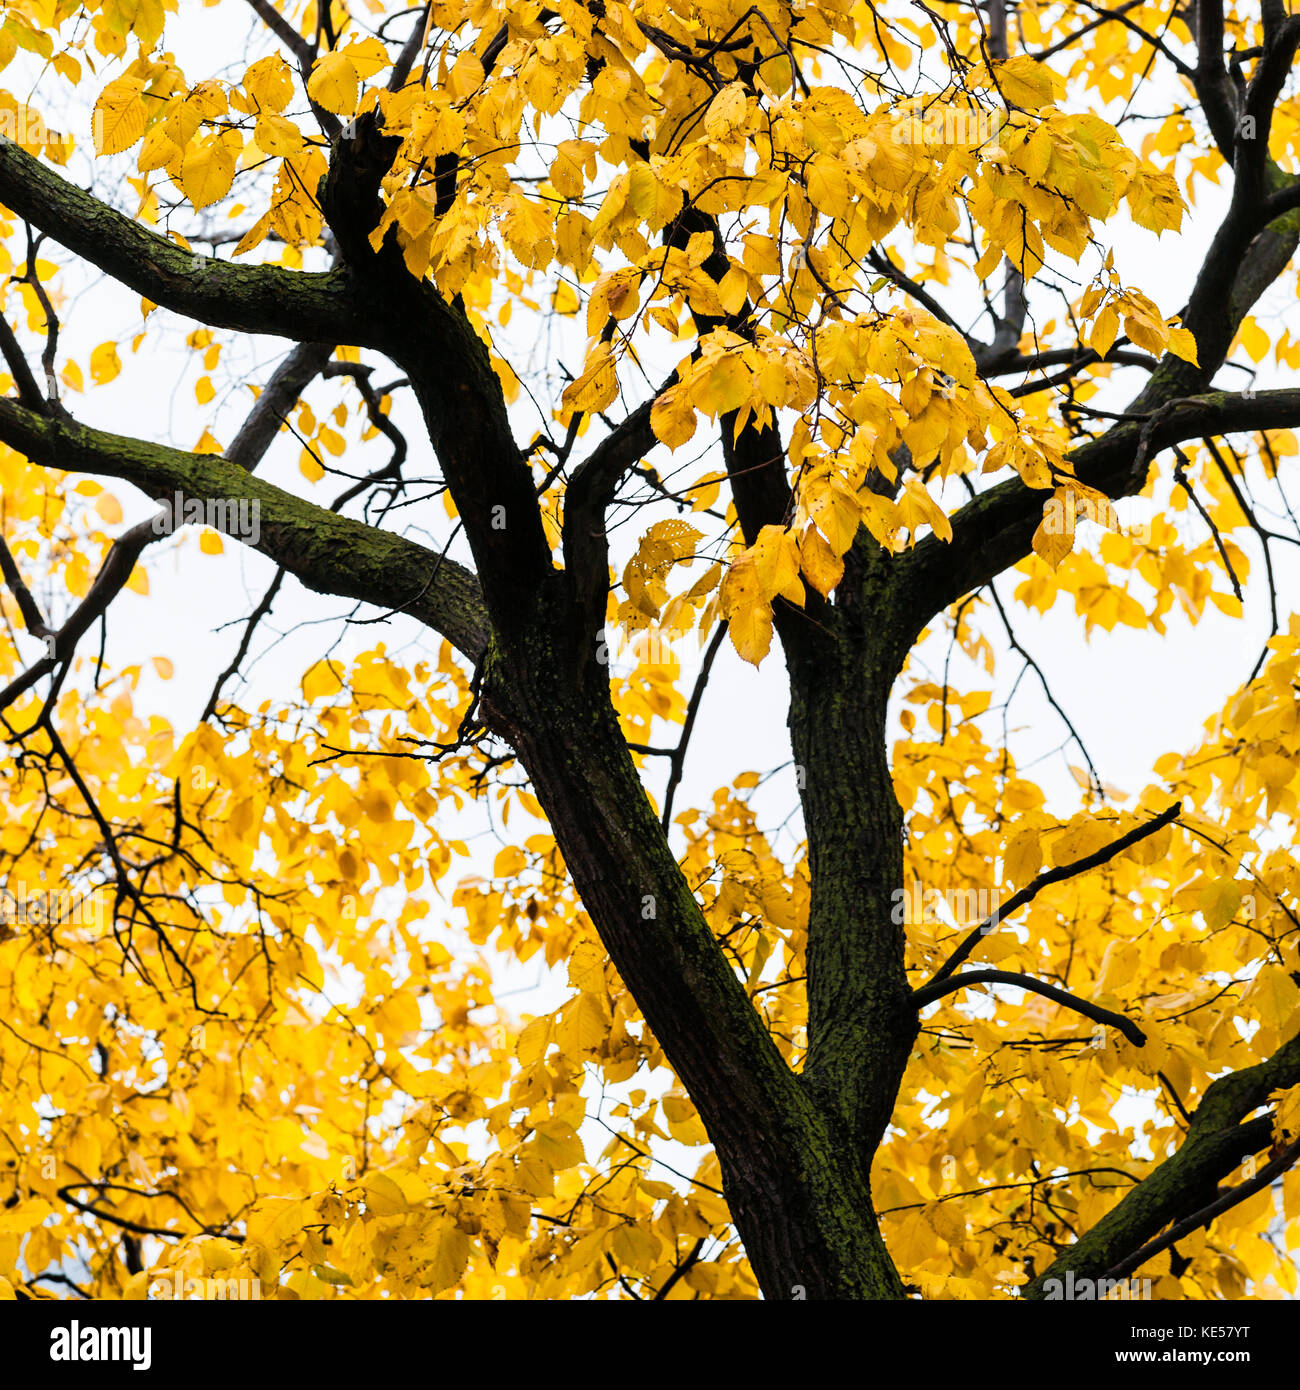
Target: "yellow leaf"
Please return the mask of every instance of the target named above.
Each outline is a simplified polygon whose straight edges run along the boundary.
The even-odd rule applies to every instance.
[[[580,306],[580,302],[576,290],[566,281],[561,280],[557,284],[552,296],[552,307],[556,313],[566,316],[576,314]]]
[[[350,42],[344,51],[361,78],[365,79],[372,77],[390,64],[387,49],[377,37],[369,36],[361,40]]]
[[[937,538],[948,542],[952,537],[952,526],[946,514],[930,495],[921,479],[909,474],[898,500],[898,519],[900,524],[907,527],[915,540],[919,525],[929,525]]]
[[[601,341],[592,349],[582,375],[565,389],[561,401],[567,410],[577,410],[592,414],[604,410],[617,398],[618,390],[616,371],[609,344]]]
[[[393,1178],[383,1172],[376,1172],[366,1178],[364,1187],[367,1210],[378,1216],[404,1214],[410,1210],[410,1206],[402,1189]]]
[[[128,149],[141,139],[145,131],[146,117],[143,81],[133,77],[119,77],[104,88],[94,106],[92,117],[92,130],[95,149],[99,155],[111,155]]]
[[[436,1294],[457,1284],[464,1274],[471,1250],[471,1241],[469,1236],[455,1225],[448,1222],[441,1225],[437,1237],[432,1246],[426,1245],[420,1248],[420,1255],[425,1261],[422,1277],[431,1292]]]
[[[1261,968],[1242,999],[1243,1006],[1249,1008],[1266,1026],[1281,1029],[1294,1021],[1300,1008],[1300,990],[1284,968],[1274,965],[1266,965]]]
[[[1240,328],[1238,338],[1239,342],[1254,362],[1261,363],[1268,353],[1270,344],[1267,333],[1261,328],[1253,317],[1246,317]]]
[[[328,426],[322,425],[318,432],[318,439],[324,448],[326,452],[336,457],[340,456],[344,453],[346,446],[344,438]]]
[[[1007,844],[1004,854],[1004,877],[1019,888],[1029,883],[1040,871],[1043,861],[1043,853],[1039,833],[1030,827],[1016,833]]]
[[[564,1006],[557,1018],[555,1039],[565,1054],[572,1056],[599,1052],[608,1038],[609,1022],[603,1000],[592,994],[584,992]]]
[[[237,256],[244,254],[258,245],[265,239],[271,229],[271,216],[267,214],[259,218],[240,239],[233,248],[232,255]]]
[[[744,86],[739,82],[733,82],[723,87],[714,97],[705,113],[704,122],[705,134],[712,139],[723,139],[744,122],[747,110],[747,100]]]
[[[321,57],[317,60],[307,84],[308,95],[321,107],[340,116],[351,116],[355,113],[359,97],[359,74],[351,59],[343,52],[332,52]]]
[[[770,648],[773,625],[771,606],[763,597],[760,583],[752,556],[745,555],[732,566],[723,581],[720,598],[723,611],[728,617],[730,639],[742,659],[758,667]]]
[[[110,524],[119,524],[123,519],[123,510],[119,502],[111,493],[101,492],[94,503],[94,509],[103,520]]]
[[[808,198],[818,210],[830,216],[838,217],[847,212],[849,204],[849,190],[848,175],[842,161],[827,155],[819,155],[811,163],[807,177]]]
[[[257,146],[268,155],[279,157],[291,156],[300,152],[303,147],[304,141],[300,130],[293,122],[277,114],[268,113],[259,117],[256,123],[254,137]]]
[[[1230,877],[1219,877],[1210,882],[1200,893],[1198,905],[1209,930],[1214,931],[1226,926],[1235,916],[1241,905],[1242,893],[1240,885]]]
[[[156,656],[152,658],[152,662],[158,675],[164,680],[171,680],[174,674],[174,666],[170,659],[164,657]]]
[[[333,663],[322,660],[314,664],[303,677],[302,682],[303,694],[308,703],[314,703],[320,698],[338,693],[342,687],[342,681]]]
[[[215,1238],[202,1240],[199,1247],[204,1271],[210,1273],[231,1268],[238,1262],[240,1251],[237,1245],[225,1239]]]
[[[90,370],[92,378],[97,384],[106,384],[117,378],[122,368],[115,343],[107,342],[100,345],[93,350],[90,357]]]
[[[231,187],[236,167],[236,157],[232,143],[219,134],[205,141],[191,143],[182,161],[180,185],[196,209],[210,205],[224,197]]]
[[[1168,341],[1168,351],[1174,355],[1194,365],[1199,365],[1195,339],[1190,330],[1180,327],[1175,327],[1170,329]]]
[[[197,402],[201,405],[209,403],[215,397],[215,391],[211,378],[205,375],[199,379],[195,387],[195,394]]]
[[[1051,846],[1051,857],[1054,867],[1076,862],[1096,852],[1119,836],[1115,827],[1095,820],[1085,819],[1079,823],[1071,825],[1066,831],[1054,840]]]
[[[682,1089],[675,1088],[666,1092],[662,1098],[662,1110],[671,1135],[677,1142],[689,1145],[700,1145],[708,1142],[708,1136],[694,1104]]]
[[[837,479],[822,478],[808,487],[808,508],[809,514],[828,541],[832,552],[838,557],[849,551],[863,518],[862,503]]]
[[[762,602],[734,609],[729,621],[729,635],[738,654],[746,661],[756,666],[760,664],[770,648],[773,624],[770,605]]]
[[[1022,55],[997,63],[995,68],[998,89],[1010,104],[1029,110],[1036,110],[1053,102],[1064,85],[1058,75],[1045,65],[1027,56]]]
[[[1049,501],[1044,508],[1045,516],[1031,539],[1032,548],[1052,569],[1057,569],[1073,548],[1075,536],[1074,530],[1061,525]]]
[[[532,1020],[520,1033],[516,1046],[516,1053],[523,1066],[532,1066],[544,1056],[550,1041],[551,1029],[551,1018],[543,1016]]]
[[[769,601],[779,594],[798,606],[803,604],[804,592],[800,577],[799,553],[795,536],[781,526],[769,525],[763,527],[755,544],[750,550],[762,597]]]
[[[539,1125],[536,1131],[536,1148],[539,1155],[556,1171],[571,1168],[584,1160],[584,1151],[581,1141],[572,1125],[563,1120],[551,1119]]]
[[[656,438],[672,450],[690,441],[696,430],[695,410],[685,384],[677,384],[667,389],[654,401],[651,411],[651,426]]]
[[[279,112],[287,105],[293,94],[292,74],[288,64],[281,55],[274,55],[257,60],[249,67],[244,75],[243,86],[253,98],[260,113]]]
[[[1280,1142],[1288,1142],[1300,1135],[1300,1086],[1274,1093],[1279,1099],[1274,1112],[1274,1137]]]
[[[467,47],[460,54],[448,75],[447,86],[454,101],[458,103],[470,96],[481,87],[485,79],[485,72],[482,61]]]
[[[1140,170],[1130,182],[1124,194],[1131,216],[1136,224],[1159,235],[1165,230],[1178,231],[1186,208],[1177,181],[1171,173]]]
[[[712,415],[723,415],[739,408],[750,400],[753,387],[753,380],[743,357],[737,353],[725,353],[714,359],[709,367],[696,372],[692,378],[693,394],[697,404]]]
[[[570,983],[575,987],[585,992],[602,993],[605,987],[604,974],[605,952],[600,946],[590,942],[583,942],[576,947],[569,960],[568,971]]]
[[[816,590],[826,598],[843,578],[844,561],[835,554],[817,529],[810,525],[805,531],[799,543],[801,569],[804,575]]]
[[[1149,322],[1144,318],[1129,314],[1124,320],[1125,333],[1136,346],[1156,356],[1161,355],[1165,349],[1167,333],[1163,325],[1156,325]]]
[[[1108,304],[1099,313],[1089,336],[1089,346],[1103,358],[1108,354],[1118,333],[1119,323],[1118,315],[1114,307]]]
[[[638,289],[641,273],[636,267],[626,267],[602,276],[592,290],[587,303],[586,323],[589,336],[596,336],[604,328],[609,316],[621,321],[635,314],[638,307]]]
[[[221,536],[217,531],[205,527],[201,532],[199,542],[201,552],[210,555],[221,555],[224,551],[224,544]]]

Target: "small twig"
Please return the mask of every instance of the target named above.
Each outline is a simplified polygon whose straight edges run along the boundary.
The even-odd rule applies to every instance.
[[[665,801],[660,823],[666,832],[670,824],[674,798],[683,775],[685,756],[698,712],[714,661],[721,647],[728,626],[725,621],[720,623],[706,651],[684,720],[682,734],[677,746],[671,753],[671,771],[665,794]]]
[[[919,994],[952,976],[972,952],[979,941],[998,923],[1031,901],[1046,887],[1097,867],[1174,821],[1180,813],[1182,803],[1174,802],[1156,817],[1131,831],[1094,853],[1044,872],[1017,892],[972,930],[936,973],[930,982],[915,992]]]

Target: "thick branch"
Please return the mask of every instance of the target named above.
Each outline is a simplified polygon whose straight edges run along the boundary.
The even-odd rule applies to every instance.
[[[253,406],[225,454],[227,460],[252,472],[261,461],[303,391],[328,363],[333,347],[327,343],[299,343],[283,358]]]
[[[255,547],[296,576],[308,588],[406,612],[446,636],[465,655],[476,662],[486,649],[489,627],[476,579],[460,565],[409,540],[340,515],[281,490],[219,455],[193,454],[83,426],[72,421],[43,418],[8,400],[0,400],[0,440],[42,466],[127,479],[153,498],[170,500],[178,490],[184,497],[230,504],[244,499],[259,507],[259,535]]]
[[[1233,162],[1235,155],[1237,116],[1236,96],[1224,61],[1224,21],[1222,0],[1195,0],[1195,33],[1198,55],[1193,82],[1217,146],[1226,160]]]
[[[450,304],[433,284],[412,277],[391,231],[377,253],[368,240],[383,211],[379,188],[402,140],[384,133],[371,112],[334,143],[329,175],[323,182],[323,210],[349,266],[358,297],[366,302],[374,322],[368,341],[400,365],[410,379],[472,550],[486,601],[497,631],[536,621],[540,585],[552,575],[553,565],[529,464],[514,439],[502,390],[487,345],[471,323],[460,299]],[[357,342],[357,336],[337,335],[336,341]]]
[[[118,281],[166,308],[213,326],[313,341],[370,343],[374,336],[371,311],[354,293],[343,271],[304,273],[273,266],[245,266],[206,257],[198,260],[168,239],[154,233],[53,172],[12,141],[0,141],[0,202]]]
[[[1300,1038],[1298,1034],[1267,1060],[1216,1080],[1207,1088],[1181,1146],[1024,1289],[1022,1297],[1033,1300],[1046,1298],[1046,1281],[1063,1279],[1069,1270],[1078,1278],[1096,1278],[1122,1266],[1168,1223],[1184,1213],[1189,1195],[1223,1179],[1249,1155],[1269,1144],[1273,1125],[1268,1115],[1241,1123],[1275,1091],[1300,1084]]]
[[[160,535],[150,518],[128,529],[114,541],[88,592],[57,632],[42,623],[40,628],[29,626],[34,633],[47,639],[47,653],[0,691],[0,711],[7,708],[71,657],[84,634],[101,617],[128,581],[138,559],[145,547]],[[8,439],[0,423],[0,438]],[[0,409],[10,404],[0,400]]]
[[[1025,557],[1049,494],[1013,479],[984,492],[961,508],[952,519],[953,537],[949,543],[930,536],[895,562],[895,583],[910,610],[913,637],[939,612]],[[1146,422],[1126,421],[1074,451],[1070,458],[1081,481],[1116,498],[1138,493],[1145,482],[1148,460],[1163,449],[1187,439],[1233,432],[1285,428],[1300,424],[1300,388],[1246,394],[1213,392],[1180,400],[1152,413]]]
[[[267,27],[294,56],[304,70],[304,78],[309,72],[316,56],[315,47],[286,20],[269,0],[248,0],[249,5]]]
[[[1105,1277],[1115,1279],[1126,1277],[1155,1256],[1189,1234],[1212,1223],[1216,1218],[1272,1183],[1290,1169],[1300,1158],[1300,1139],[1297,1139],[1258,1172],[1255,1177],[1228,1190],[1205,1207],[1176,1222],[1163,1234],[1117,1264]]]
[[[34,598],[22,576],[6,541],[0,534],[0,573],[13,594],[27,628],[34,635],[40,637],[52,635],[54,630],[47,625]]]
[[[1265,180],[1269,162],[1269,137],[1274,108],[1289,75],[1300,40],[1300,16],[1287,16],[1280,4],[1271,18],[1265,1],[1265,40],[1264,51],[1247,90],[1245,106],[1247,115],[1254,118],[1255,126],[1248,141],[1243,130],[1238,143],[1237,174],[1238,184],[1248,196],[1257,199],[1265,190]]]
[[[563,541],[566,570],[585,623],[592,633],[603,625],[608,591],[608,545],[605,527],[605,513],[624,475],[654,447],[657,442],[649,423],[654,400],[676,380],[676,373],[661,386],[655,397],[641,404],[595,447],[575,471],[566,488]]]

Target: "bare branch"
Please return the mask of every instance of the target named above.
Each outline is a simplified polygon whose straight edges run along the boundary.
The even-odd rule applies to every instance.
[[[14,596],[27,628],[34,635],[40,637],[53,635],[54,630],[47,625],[34,598],[22,577],[6,541],[0,535],[0,572]]]
[[[334,348],[328,343],[299,343],[285,356],[262,391],[225,454],[227,459],[250,472],[255,470],[306,386],[323,370]]]
[[[1036,993],[1097,1022],[1117,1029],[1136,1046],[1145,1045],[1146,1035],[1136,1024],[1124,1016],[1082,999],[1065,990],[1038,980],[1031,975],[994,969],[979,969],[959,973],[933,981],[914,992],[913,999],[918,1011],[946,994],[979,984],[1005,984]]]
[[[566,566],[588,626],[594,632],[604,618],[608,588],[608,548],[605,529],[605,513],[623,476],[657,444],[650,422],[653,403],[676,379],[675,372],[653,396],[635,409],[599,443],[575,471],[566,489],[563,542]]]
[[[1175,802],[1154,818],[1091,854],[1045,871],[1013,895],[968,934],[926,985],[915,991],[913,997],[924,994],[952,976],[973,951],[980,940],[1000,922],[1033,900],[1044,888],[1099,866],[1173,822],[1180,813],[1181,805]]]

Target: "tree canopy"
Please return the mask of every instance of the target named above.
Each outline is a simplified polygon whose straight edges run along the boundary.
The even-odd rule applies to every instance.
[[[1281,2],[1166,1],[450,0],[412,7],[376,0],[12,0],[0,26],[0,351],[3,619],[0,641],[0,1294],[144,1298],[158,1279],[249,1279],[275,1298],[1056,1298],[1062,1281],[1146,1277],[1169,1300],[1295,1293],[1300,1228],[1299,620],[1285,602],[1300,389],[1266,385],[1300,362],[1291,293],[1300,234],[1300,19]],[[1144,787],[1113,788],[1072,722],[1090,633],[1129,627],[1147,640],[1266,604],[1272,630],[1194,746],[1162,750]],[[181,585],[197,627],[212,623],[211,556],[241,545],[257,556],[245,618],[210,641],[206,706],[179,717],[165,622],[152,664],[116,658],[114,634]],[[736,702],[733,655],[785,683],[790,713],[702,804],[683,805],[701,706]],[[1080,681],[1058,689],[1022,634],[1028,614],[1067,613]],[[283,612],[311,613],[314,651],[287,682],[257,677]],[[1069,782],[1039,774],[1016,713],[1031,690],[1065,742]],[[499,978],[524,962],[544,962],[557,1007],[517,1010]],[[1157,257],[1183,275],[1182,302],[1158,303],[1141,267]],[[194,394],[181,412],[125,369],[137,359]],[[105,341],[96,290],[131,308]],[[1133,678],[1131,700],[1160,707],[1174,692]]]

